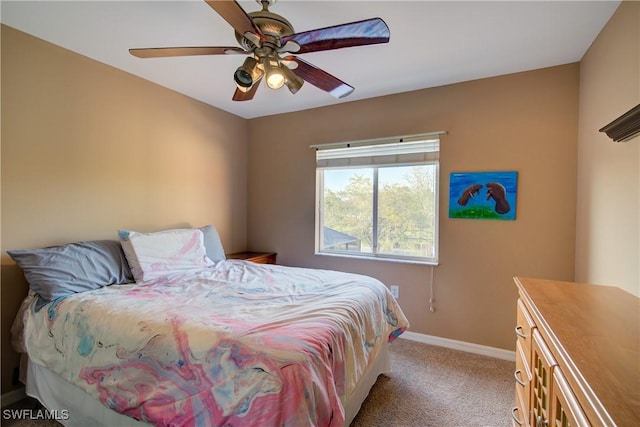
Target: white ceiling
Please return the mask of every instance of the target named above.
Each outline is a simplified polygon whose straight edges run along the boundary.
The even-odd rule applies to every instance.
[[[129,55],[128,48],[176,46],[237,46],[232,28],[202,0],[152,1],[2,1],[0,15],[2,23],[245,118],[252,118],[328,105],[579,61],[618,6],[619,1],[333,1],[279,0],[270,10],[287,18],[298,32],[376,17],[382,18],[390,26],[390,43],[304,54],[300,57],[355,87],[355,92],[339,101],[308,83],[294,96],[284,87],[276,91],[268,89],[263,83],[252,101],[234,102],[230,99],[235,89],[233,73],[243,60],[243,56],[234,55],[140,59]],[[246,12],[260,9],[254,0],[239,1]]]

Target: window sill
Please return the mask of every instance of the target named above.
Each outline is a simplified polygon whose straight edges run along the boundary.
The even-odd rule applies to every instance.
[[[417,260],[413,259],[397,258],[393,258],[371,255],[372,256],[362,255],[355,255],[343,253],[319,252],[316,251],[314,254],[318,256],[336,257],[339,258],[356,259],[372,261],[377,261],[397,263],[404,264],[413,264],[420,265],[435,266],[439,265],[438,261]]]

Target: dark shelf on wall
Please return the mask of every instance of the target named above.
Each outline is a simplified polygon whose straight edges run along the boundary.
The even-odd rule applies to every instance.
[[[640,134],[640,104],[639,104],[599,130],[601,132],[605,132],[614,142],[624,142],[629,140]]]

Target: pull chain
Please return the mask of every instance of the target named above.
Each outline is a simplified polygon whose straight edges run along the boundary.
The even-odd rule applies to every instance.
[[[436,310],[435,306],[434,287],[434,272],[435,266],[431,266],[430,288],[429,309],[429,311],[433,314]]]

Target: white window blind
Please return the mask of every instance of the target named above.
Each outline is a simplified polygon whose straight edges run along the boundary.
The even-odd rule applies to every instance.
[[[358,141],[312,146],[316,151],[317,168],[326,168],[358,166],[404,164],[432,162],[439,160],[439,136],[442,132],[428,134],[370,140]]]

